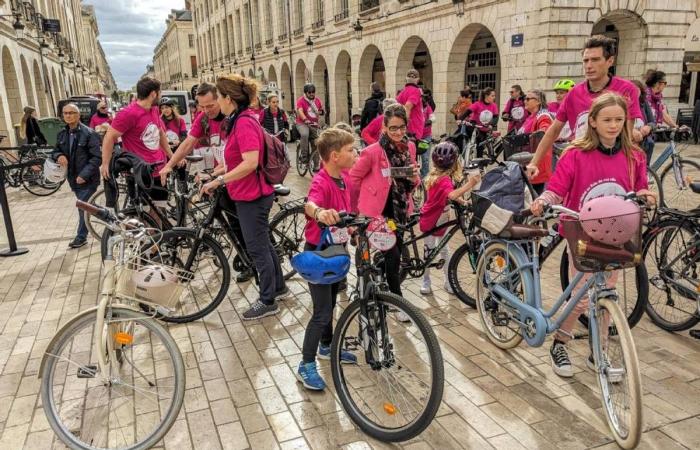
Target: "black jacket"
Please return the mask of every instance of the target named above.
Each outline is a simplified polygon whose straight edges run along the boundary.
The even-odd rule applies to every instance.
[[[42,132],[40,128],[37,120],[33,117],[28,117],[26,124],[26,135],[28,144],[36,144],[41,146],[46,145],[47,141]]]
[[[382,102],[386,95],[382,92],[374,92],[371,97],[366,100],[361,116],[360,127],[361,130],[365,128],[375,117],[381,113],[382,109]]]
[[[66,156],[69,162],[68,164],[67,179],[71,188],[81,188],[93,185],[99,184],[100,179],[99,168],[101,164],[101,159],[100,136],[93,130],[80,122],[75,129],[70,131],[68,125],[58,133],[57,137],[56,146],[51,155],[52,159],[57,160],[60,155]],[[79,185],[76,182],[76,178],[79,176],[84,179],[86,183]],[[69,148],[70,138],[70,134],[75,134],[72,148]]]
[[[278,133],[285,130],[289,129],[289,124],[288,119],[286,113],[282,109],[278,109],[277,119],[275,118],[269,108],[270,107],[266,107],[263,111],[263,115],[262,124],[263,128],[269,133],[274,135],[275,122],[277,122],[278,129]],[[286,141],[285,132],[280,135],[282,141],[285,142]]]

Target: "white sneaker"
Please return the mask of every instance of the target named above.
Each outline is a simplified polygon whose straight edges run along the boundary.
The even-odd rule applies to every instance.
[[[428,295],[432,294],[431,282],[428,278],[428,280],[425,280],[424,278],[422,286],[420,289],[420,293],[423,295]]]
[[[449,282],[450,281],[445,281],[444,288],[444,289],[448,294],[453,295],[455,294]]]
[[[396,311],[394,315],[396,320],[406,323],[410,323],[411,321],[410,317],[404,312],[402,311]]]

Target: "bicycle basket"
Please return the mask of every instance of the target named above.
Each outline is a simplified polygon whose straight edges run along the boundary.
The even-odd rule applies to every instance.
[[[503,148],[504,160],[508,160],[512,155],[523,152],[531,153],[535,153],[536,150],[544,135],[544,131],[538,131],[531,133],[508,135],[502,138],[502,142]]]
[[[639,265],[642,260],[642,247],[641,242],[642,216],[641,211],[634,213],[609,218],[614,221],[621,221],[628,225],[625,228],[623,241],[616,245],[612,245],[597,240],[590,236],[590,232],[597,229],[602,223],[599,219],[584,221],[566,218],[561,218],[562,233],[566,239],[575,268],[581,272],[599,272],[633,267]],[[604,233],[614,233],[612,229],[605,229]]]
[[[189,282],[193,279],[193,273],[180,268],[172,267],[157,261],[138,257],[130,260],[127,264],[115,267],[115,297],[126,299],[153,306],[164,308],[169,311],[176,311],[180,299]]]

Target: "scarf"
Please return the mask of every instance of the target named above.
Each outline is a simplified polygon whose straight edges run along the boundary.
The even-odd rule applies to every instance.
[[[664,109],[663,96],[661,92],[655,94],[649,86],[646,90],[646,95],[647,101],[652,110],[654,114],[656,123],[658,124],[663,122],[663,113]]]
[[[412,180],[404,178],[392,178],[389,196],[395,217],[394,218],[400,223],[407,223],[408,215],[408,203],[414,184]],[[384,150],[391,167],[407,167],[411,166],[410,153],[408,148],[408,144],[404,142],[395,143],[385,135],[383,133],[380,137],[379,143]]]

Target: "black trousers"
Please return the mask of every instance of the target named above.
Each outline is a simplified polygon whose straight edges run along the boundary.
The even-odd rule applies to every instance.
[[[276,252],[270,239],[268,216],[274,199],[274,194],[251,201],[237,201],[236,206],[242,233],[247,250],[254,264],[259,276],[260,300],[264,303],[270,305],[274,303],[275,294],[281,292],[285,286],[281,266]]]
[[[335,306],[340,282],[332,284],[315,284],[309,283],[309,289],[313,307],[313,311],[312,316],[306,328],[302,350],[303,362],[307,363],[315,361],[316,354],[319,343],[327,347],[331,344],[333,333],[332,323],[333,317],[333,311]],[[317,246],[307,243],[304,250],[315,250]]]
[[[229,196],[227,192],[225,192],[219,196],[218,206],[222,209],[229,224],[232,234],[238,239],[242,246],[243,250],[247,250],[236,208],[236,204]]]

